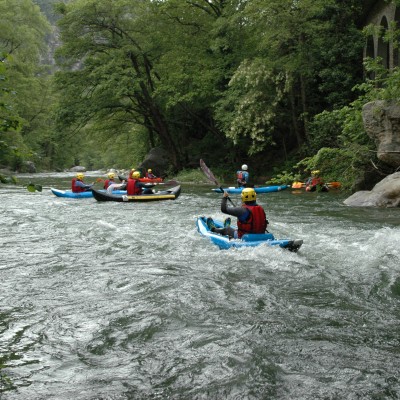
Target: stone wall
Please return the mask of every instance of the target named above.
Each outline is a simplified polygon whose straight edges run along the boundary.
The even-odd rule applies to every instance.
[[[371,24],[381,28],[375,30],[374,34],[367,39],[367,44],[364,50],[364,57],[370,57],[375,58],[379,56],[383,59],[383,64],[389,69],[400,65],[399,51],[393,47],[392,41],[387,42],[383,40],[384,33],[389,29],[394,21],[397,21],[398,28],[400,25],[400,9],[396,6],[394,2],[387,2],[383,0],[378,0],[368,13],[364,25],[366,26]]]

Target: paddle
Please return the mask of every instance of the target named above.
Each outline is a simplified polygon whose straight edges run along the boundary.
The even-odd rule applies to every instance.
[[[200,161],[200,166],[203,172],[209,180],[215,184],[217,186],[218,186],[222,193],[224,193],[224,191],[222,187],[215,177],[211,171],[207,166],[201,158]],[[234,207],[235,205],[232,201],[229,196],[227,198]]]
[[[305,183],[301,182],[292,182],[294,183],[290,186],[295,189],[299,189],[305,187]],[[329,187],[335,188],[339,188],[341,187],[341,183],[339,182],[329,182],[325,184]]]
[[[27,189],[29,192],[33,192],[37,191],[42,192],[42,185],[36,184],[31,183],[33,182],[29,182],[28,186],[27,184]]]
[[[178,185],[179,183],[178,181],[174,180],[171,180],[167,181],[158,183],[156,182],[153,183],[149,182],[150,183],[154,185]]]

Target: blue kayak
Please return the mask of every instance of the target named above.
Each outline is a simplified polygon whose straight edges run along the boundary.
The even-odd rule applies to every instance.
[[[196,221],[197,228],[200,234],[210,239],[212,243],[216,245],[221,249],[248,247],[255,247],[264,244],[272,246],[278,246],[289,250],[290,251],[297,252],[303,243],[303,240],[299,239],[295,240],[289,239],[276,239],[272,233],[258,234],[246,234],[240,239],[229,239],[229,237],[210,231],[206,222],[207,218],[203,216],[199,216]],[[213,220],[216,227],[219,228],[223,227],[223,223],[221,221]]]
[[[272,186],[256,187],[252,188],[254,189],[256,193],[264,193],[277,192],[290,188],[290,185],[275,185],[277,186]],[[223,190],[230,194],[240,194],[244,188],[242,187],[226,187],[228,188],[223,188]],[[213,191],[218,193],[222,193],[221,189],[219,188],[214,188]]]
[[[58,197],[69,198],[74,198],[78,199],[85,198],[93,198],[93,194],[91,190],[83,192],[75,193],[71,191],[73,190],[61,190],[53,188],[50,188],[51,192]],[[121,195],[126,194],[126,191],[121,191],[115,190],[111,193]],[[106,190],[103,189],[102,192],[106,193]]]

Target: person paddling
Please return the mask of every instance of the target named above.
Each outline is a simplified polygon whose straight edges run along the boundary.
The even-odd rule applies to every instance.
[[[107,174],[108,178],[104,183],[104,189],[108,189],[109,186],[113,184],[116,184],[115,179],[115,174],[114,172],[110,172]]]
[[[157,178],[156,175],[155,176],[152,172],[152,169],[148,169],[146,173],[146,178],[153,179]]]
[[[136,195],[147,194],[152,193],[151,187],[155,186],[154,185],[148,184],[143,183],[139,181],[140,177],[140,172],[138,171],[134,171],[131,176],[127,181],[126,185],[127,195]]]
[[[241,166],[241,170],[239,170],[236,172],[237,182],[237,186],[240,187],[245,187],[248,185],[249,179],[248,167],[245,163]]]
[[[305,183],[305,190],[308,191],[313,192],[317,190],[320,191],[327,191],[329,190],[326,184],[324,184],[323,180],[320,176],[320,171],[318,170],[315,170],[311,171],[311,177],[309,177]]]
[[[89,184],[85,184],[83,181],[84,178],[84,174],[82,173],[77,173],[75,178],[73,178],[71,182],[71,186],[72,192],[77,193],[83,192],[91,190],[91,189],[94,184],[95,183]]]
[[[267,229],[268,223],[265,212],[262,206],[258,205],[256,202],[256,191],[252,188],[244,188],[241,194],[242,205],[238,207],[227,207],[227,201],[229,196],[227,192],[224,191],[223,197],[221,203],[221,211],[225,214],[231,215],[237,217],[237,229],[233,229],[231,226],[231,218],[228,217],[224,222],[224,228],[216,228],[212,218],[207,218],[207,226],[212,231],[223,235],[227,235],[231,238],[241,238],[244,234],[249,233],[255,234],[258,233],[265,233]]]

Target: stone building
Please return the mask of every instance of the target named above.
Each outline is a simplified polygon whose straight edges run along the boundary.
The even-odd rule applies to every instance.
[[[375,29],[373,35],[369,36],[364,51],[364,57],[376,58],[378,56],[382,58],[384,66],[389,69],[400,65],[400,54],[399,49],[394,47],[392,40],[384,40],[386,33],[394,28],[400,29],[400,6],[396,6],[395,2],[382,0],[366,0],[364,3],[363,25],[366,26],[371,24],[380,29]]]

